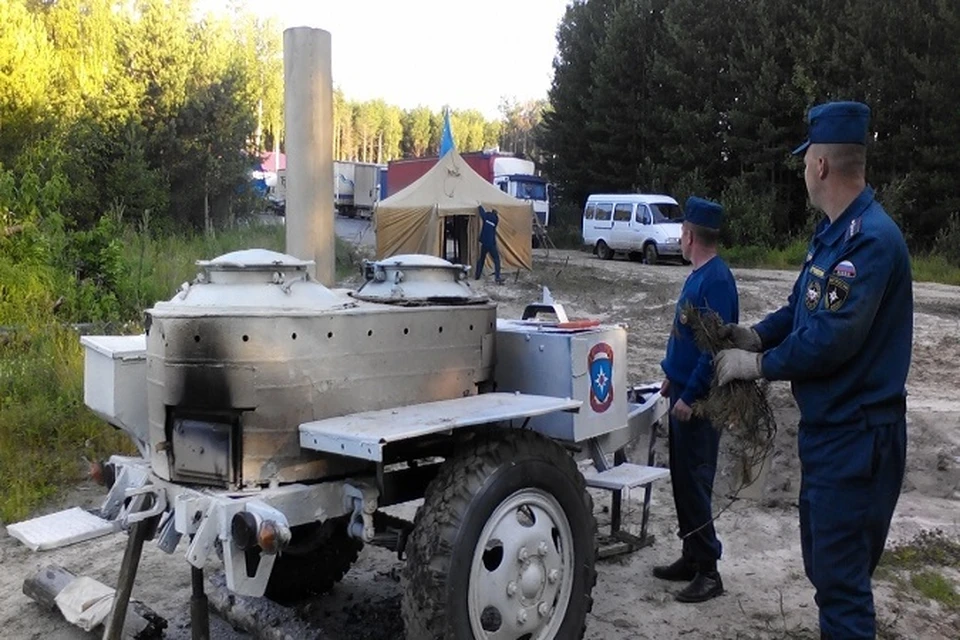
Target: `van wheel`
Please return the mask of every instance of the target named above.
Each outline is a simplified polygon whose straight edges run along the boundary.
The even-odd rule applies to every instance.
[[[659,257],[657,249],[655,244],[649,242],[644,248],[644,261],[646,264],[653,265],[657,263]]]
[[[614,251],[602,240],[597,242],[596,248],[596,252],[599,258],[604,260],[608,260],[612,259],[614,255]]]

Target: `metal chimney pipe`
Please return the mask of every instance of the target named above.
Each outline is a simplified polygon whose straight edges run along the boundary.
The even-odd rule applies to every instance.
[[[286,209],[286,253],[302,259],[315,261],[314,277],[323,285],[332,286],[335,281],[335,258],[333,188],[333,97],[331,62],[331,34],[323,30],[306,27],[293,27],[284,31],[284,87],[287,194]]]

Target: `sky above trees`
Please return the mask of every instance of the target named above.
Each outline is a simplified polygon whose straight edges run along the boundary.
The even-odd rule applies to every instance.
[[[550,86],[557,26],[569,0],[455,0],[378,0],[302,2],[298,0],[275,0],[259,3],[248,2],[246,6],[257,15],[275,17],[283,27],[308,26],[328,30],[332,35],[334,81],[348,100],[364,101],[379,99],[408,110],[423,105],[437,112],[444,104],[458,110],[478,110],[488,121],[501,118],[500,103],[504,97],[522,102],[544,98]],[[224,10],[244,4],[235,0],[204,0],[198,4],[201,10]]]

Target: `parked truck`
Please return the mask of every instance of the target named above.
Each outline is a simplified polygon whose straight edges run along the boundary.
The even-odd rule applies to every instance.
[[[546,227],[549,222],[548,184],[543,177],[536,175],[536,169],[533,161],[500,152],[483,151],[460,154],[470,167],[486,180],[495,185],[508,194],[519,199],[532,202],[539,222]],[[387,174],[388,195],[392,195],[420,178],[438,162],[438,156],[425,157],[391,161],[388,165]]]
[[[333,180],[334,207],[337,212],[348,217],[369,216],[375,204],[382,196],[382,185],[387,166],[377,164],[346,161],[334,161]],[[267,196],[271,203],[271,208],[281,212],[285,209],[286,191],[286,169],[280,169],[276,183]]]
[[[382,196],[380,191],[381,173],[387,168],[382,165],[348,161],[334,161],[334,203],[336,211],[348,217],[367,216],[371,214],[376,203]]]

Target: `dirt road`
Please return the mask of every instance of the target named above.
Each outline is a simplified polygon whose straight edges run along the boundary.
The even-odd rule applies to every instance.
[[[802,572],[796,506],[799,475],[795,443],[797,412],[786,385],[774,384],[770,390],[780,429],[770,470],[756,499],[740,499],[728,507],[716,524],[725,549],[721,568],[727,592],[724,596],[699,606],[677,604],[672,597],[677,587],[651,578],[652,565],[672,560],[679,550],[669,481],[658,485],[653,493],[652,526],[657,544],[627,557],[600,563],[593,613],[589,616],[586,639],[599,640],[707,638],[712,639],[815,638],[817,613],[812,590]],[[960,366],[960,288],[919,283],[915,288],[916,323],[913,366],[909,377],[909,450],[907,478],[891,531],[891,542],[909,541],[921,531],[938,528],[960,537]],[[549,259],[539,254],[536,269],[499,287],[480,283],[500,304],[500,317],[518,317],[525,303],[540,297],[540,285],[547,285],[571,315],[629,324],[630,381],[656,381],[676,298],[689,267],[644,265],[618,260],[605,263],[584,253],[551,251]],[[271,628],[270,637],[358,639],[400,638],[398,560],[385,550],[367,548],[344,582],[326,597],[289,609],[274,606],[256,611],[262,628]],[[33,554],[0,532],[0,638],[89,638],[62,621],[57,612],[43,610],[19,592],[23,578],[50,562],[113,584],[125,541],[122,535],[44,554]],[[956,611],[921,596],[901,574],[876,581],[877,607],[885,638],[960,638],[960,617]],[[188,638],[189,571],[181,556],[166,556],[148,543],[134,594],[173,621],[169,638]],[[737,270],[743,323],[758,320],[785,300],[796,276],[792,272]],[[80,486],[50,511],[69,503],[95,504],[100,497],[95,488]],[[250,637],[217,619],[214,637],[222,640]],[[607,498],[599,493],[594,496],[599,520],[605,523]],[[944,568],[941,575],[960,586],[960,573]],[[718,496],[715,508],[727,506],[728,500]],[[665,465],[667,451],[661,446],[658,454]],[[725,464],[719,485],[731,473]]]

